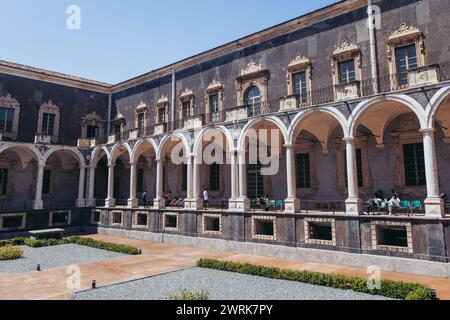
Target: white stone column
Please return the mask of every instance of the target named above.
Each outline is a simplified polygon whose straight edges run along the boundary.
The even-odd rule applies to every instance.
[[[343,138],[346,143],[346,160],[347,168],[348,190],[348,198],[346,201],[346,215],[354,215],[356,216],[363,213],[362,203],[359,198],[358,191],[357,166],[356,157],[356,151],[354,139],[353,137]]]
[[[250,202],[248,198],[247,191],[247,171],[246,158],[246,154],[245,150],[240,150],[235,156],[235,161],[238,160],[238,163],[234,165],[235,167],[235,173],[232,169],[232,174],[235,178],[236,183],[235,188],[235,192],[239,194],[239,195],[236,201],[236,209],[240,211],[246,211],[250,209]]]
[[[94,207],[96,203],[96,199],[94,198],[95,190],[95,175],[96,167],[92,165],[89,168],[89,174],[88,193],[88,197],[86,205],[92,207]]]
[[[165,207],[165,200],[163,196],[163,173],[164,159],[157,159],[156,162],[157,162],[157,166],[156,189],[156,197],[154,200],[154,208],[157,209],[164,209]]]
[[[82,166],[84,167],[80,167],[79,178],[78,198],[77,199],[77,207],[85,207],[86,205],[86,201],[84,196],[85,184],[86,167]]]
[[[287,185],[287,190],[288,196],[285,202],[285,211],[291,213],[300,212],[300,201],[297,197],[296,192],[297,188],[296,183],[296,179],[295,156],[295,145],[285,145],[286,151],[286,163]]]
[[[137,208],[139,205],[137,195],[137,166],[135,162],[130,162],[130,196],[128,200],[128,207],[133,208]]]
[[[203,200],[201,195],[200,184],[201,186],[200,179],[201,163],[201,159],[195,156],[192,156],[191,163],[192,170],[192,174],[191,195],[189,200],[186,204],[186,208],[193,210],[198,210],[203,209]]]
[[[45,165],[46,164],[38,163],[37,177],[36,182],[35,195],[35,199],[32,206],[34,210],[42,210],[43,208],[42,192],[43,182],[43,177]]]
[[[436,155],[435,144],[435,131],[433,128],[421,130],[423,134],[424,155],[425,159],[425,167],[427,187],[427,198],[425,201],[425,210],[427,216],[436,217],[445,217],[444,205],[443,201],[440,196],[439,187],[439,179],[438,175]]]
[[[114,188],[114,180],[115,164],[112,164],[108,165],[108,189],[107,198],[105,201],[105,207],[115,207]]]
[[[231,179],[230,177],[231,191],[231,196],[228,202],[229,204],[229,209],[236,209],[237,203],[237,199],[239,195],[238,192],[238,171],[237,156],[236,152],[233,150],[231,151],[230,152],[230,156],[229,160]]]

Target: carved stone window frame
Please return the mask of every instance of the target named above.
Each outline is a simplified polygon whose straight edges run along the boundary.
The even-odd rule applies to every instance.
[[[408,85],[403,86],[399,86],[396,79],[397,69],[397,64],[396,60],[395,53],[396,48],[414,44],[416,45],[417,67],[424,67],[426,64],[425,41],[425,37],[423,32],[419,29],[415,27],[409,25],[405,22],[402,22],[397,30],[394,31],[389,37],[387,41],[387,53],[389,68],[389,73],[391,76],[391,89],[395,90],[403,88],[408,87]]]
[[[220,214],[214,214],[210,213],[206,214],[206,213],[202,215],[202,233],[205,235],[209,235],[218,236],[222,235],[223,230],[223,226],[222,215]],[[209,219],[207,218],[218,219],[219,219],[219,229],[221,230],[217,231],[207,230],[206,227],[207,226],[206,219]]]
[[[277,233],[277,217],[275,216],[253,216],[251,217],[252,239],[271,241],[276,241],[278,236]],[[259,234],[257,232],[257,222],[260,222],[258,221],[271,222],[273,223],[273,234],[272,236]]]
[[[6,137],[15,140],[17,139],[19,126],[20,110],[20,103],[14,98],[9,94],[6,94],[6,96],[0,97],[0,107],[13,109],[14,110],[14,114],[12,132],[5,132],[1,133],[2,137]]]
[[[48,135],[50,136],[53,143],[56,143],[58,139],[59,135],[60,119],[61,115],[60,108],[51,101],[53,100],[49,100],[48,102],[41,105],[39,109],[38,118],[38,134],[43,134],[42,130],[44,113],[53,114],[55,115],[54,126],[52,135]]]
[[[109,222],[111,227],[123,227],[125,222],[124,219],[125,218],[124,211],[118,210],[113,210],[115,211],[110,211],[110,217]],[[121,216],[121,222],[119,223],[114,223],[114,218],[115,214],[120,214]]]
[[[123,137],[123,134],[125,130],[126,124],[126,119],[119,111],[116,117],[112,122],[111,130],[114,131],[111,133],[115,133],[115,128],[116,126],[120,126],[120,137]]]
[[[178,107],[180,126],[184,127],[183,121],[190,118],[194,116],[195,100],[195,95],[193,91],[189,89],[185,89],[185,91],[179,96],[178,103]],[[189,118],[185,118],[184,116],[183,109],[183,104],[188,102],[189,104],[189,109],[190,107],[189,114],[190,114]]]
[[[370,196],[373,192],[374,184],[374,180],[370,166],[369,157],[369,136],[359,136],[355,138],[355,153],[357,148],[361,150],[362,163],[363,177],[363,182],[364,186],[359,188],[359,192],[360,196],[365,197]],[[346,170],[347,162],[345,154],[346,148],[345,142],[341,139],[336,139],[335,141],[337,149],[337,189],[342,196],[347,197],[348,195],[348,189],[347,184],[348,178],[345,174]]]
[[[27,214],[25,213],[10,213],[8,214],[2,214],[0,217],[0,231],[11,231],[24,230],[26,226]],[[20,226],[16,228],[5,228],[4,225],[4,219],[6,218],[10,218],[12,217],[20,217],[22,218],[21,222],[21,226]]]
[[[215,80],[213,80],[206,89],[205,92],[205,113],[206,117],[205,122],[207,124],[211,124],[216,122],[211,121],[211,112],[210,97],[213,95],[218,95],[218,109],[219,117],[218,122],[224,121],[222,116],[224,108],[223,102],[224,100],[224,89],[222,83]]]
[[[57,227],[70,226],[70,225],[72,221],[72,211],[70,210],[55,210],[50,212],[49,213],[49,227]],[[54,219],[54,215],[58,213],[66,213],[67,215],[67,222],[63,223],[57,223],[53,221]]]
[[[155,123],[156,125],[167,124],[169,120],[170,111],[170,101],[168,97],[167,96],[163,96],[157,101],[156,105],[155,116]],[[160,122],[159,119],[159,115],[162,109],[164,109],[165,117],[165,122]]]
[[[395,131],[390,133],[390,135],[393,139],[393,146],[395,158],[394,181],[394,186],[397,192],[404,196],[407,196],[416,199],[423,199],[427,197],[427,186],[406,186],[406,182],[404,163],[404,159],[403,146],[409,144],[423,143],[423,133],[420,132],[420,127],[415,116],[411,114],[410,117],[402,121],[402,125]]]
[[[270,73],[268,69],[262,67],[262,65],[259,65],[252,61],[251,61],[246,68],[242,69],[240,75],[236,79],[237,106],[243,106],[246,104],[245,99],[245,95],[248,89],[255,85],[260,90],[261,98],[261,113],[263,114],[267,113],[268,93],[268,81]]]
[[[101,139],[104,135],[104,130],[106,122],[95,112],[97,111],[92,112],[81,119],[82,121],[82,132],[81,136],[83,139],[87,139],[87,130],[88,126],[95,126],[99,127],[99,137],[97,138]]]
[[[147,105],[143,102],[141,101],[135,110],[135,122],[134,120],[135,129],[138,129],[139,127],[139,116],[140,114],[144,114],[144,125],[143,129],[145,130],[146,126],[147,128],[148,113],[148,109]]]
[[[413,254],[414,252],[413,234],[412,229],[412,224],[409,222],[385,221],[371,221],[371,232],[372,248],[373,250],[393,252],[402,253],[406,253]],[[403,227],[406,229],[407,237],[407,241],[408,247],[401,247],[385,245],[378,245],[378,232],[377,228],[381,226],[382,227]]]
[[[361,49],[356,45],[351,43],[347,40],[343,40],[338,48],[333,52],[331,60],[331,66],[333,82],[334,88],[341,84],[339,78],[339,63],[350,60],[354,60],[355,71],[355,75],[356,81],[362,81],[362,60]]]
[[[142,230],[149,230],[151,226],[151,213],[146,211],[137,211],[133,213],[132,220],[132,227],[133,229]],[[146,225],[142,225],[138,224],[138,221],[139,215],[146,215],[147,217],[147,223]]]
[[[304,221],[304,229],[305,243],[308,244],[318,245],[331,246],[335,246],[337,245],[336,234],[336,220],[332,218],[305,218]],[[330,223],[332,230],[332,241],[326,240],[312,239],[311,236],[311,224],[315,224],[316,223]]]
[[[298,53],[294,59],[290,63],[287,68],[287,73],[286,77],[287,81],[287,88],[288,96],[292,96],[295,95],[294,84],[293,77],[296,73],[305,72],[307,85],[307,101],[299,104],[302,105],[308,104],[311,102],[312,82],[312,63],[309,59]]]
[[[316,163],[316,157],[315,144],[307,141],[296,144],[295,149],[295,169],[297,169],[297,154],[309,154],[310,178],[310,188],[300,188],[297,184],[297,194],[301,194],[302,198],[307,198],[316,195],[319,190],[320,186],[320,181],[318,177]],[[295,178],[297,180],[297,170]]]

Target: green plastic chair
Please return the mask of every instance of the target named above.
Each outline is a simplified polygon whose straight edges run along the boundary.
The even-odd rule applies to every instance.
[[[269,204],[268,202],[269,207],[275,207],[276,205],[276,201],[274,200],[269,200]]]
[[[410,209],[411,207],[411,203],[408,201],[401,201],[400,204],[400,208],[403,209]]]
[[[422,210],[422,202],[420,201],[414,200],[416,201],[412,201],[411,203],[410,210],[411,208],[411,212],[412,214],[414,210]]]
[[[280,210],[281,211],[282,211],[284,203],[284,201],[282,200],[277,200],[276,204],[276,208],[277,206]]]

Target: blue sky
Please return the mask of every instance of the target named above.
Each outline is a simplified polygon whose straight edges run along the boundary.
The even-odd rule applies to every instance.
[[[338,0],[226,0],[222,1],[206,0],[71,0],[0,0],[0,59],[16,62],[84,77],[114,84],[196,54],[335,2]],[[69,5],[78,5],[81,10],[81,29],[69,31],[65,24],[69,16],[66,12]]]

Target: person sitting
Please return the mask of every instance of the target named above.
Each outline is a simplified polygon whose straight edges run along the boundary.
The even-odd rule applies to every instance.
[[[375,214],[375,209],[378,209],[382,201],[381,198],[378,197],[377,194],[374,194],[367,202],[368,206],[367,210],[367,214],[370,215],[370,213]]]
[[[393,210],[393,209],[397,209],[400,208],[401,201],[399,197],[398,198],[398,194],[394,193],[392,197],[388,202],[389,214],[391,217]]]
[[[170,207],[178,207],[179,205],[179,199],[180,201],[179,197],[175,197],[172,201],[171,200]]]

